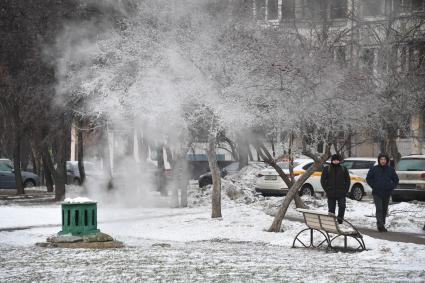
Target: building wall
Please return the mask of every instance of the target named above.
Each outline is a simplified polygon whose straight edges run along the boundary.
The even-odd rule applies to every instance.
[[[422,26],[425,19],[425,0],[419,0],[287,0],[253,0],[253,13],[256,20],[263,25],[281,26],[289,30],[296,26],[296,31],[306,38],[315,36],[310,27],[315,26],[320,30],[320,24],[326,19],[330,36],[344,30],[348,30],[347,34],[340,39],[334,50],[334,56],[336,61],[342,64],[351,64],[370,71],[372,76],[379,76],[381,72],[389,68],[388,63],[392,59],[400,72],[408,72],[418,66],[425,64],[425,31],[410,34],[409,30],[416,25],[421,24]],[[406,155],[414,153],[423,153],[424,127],[423,113],[412,113],[412,118],[410,130],[410,138],[400,137],[397,141],[401,155]],[[379,144],[370,139],[364,142],[353,140],[354,145],[350,153],[354,156],[375,156],[380,152]],[[385,54],[380,53],[382,41],[387,39],[387,26],[390,21],[401,36],[389,44],[392,50]],[[390,60],[384,61],[385,55]]]

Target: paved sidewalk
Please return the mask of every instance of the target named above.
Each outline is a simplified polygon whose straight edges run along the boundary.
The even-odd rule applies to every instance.
[[[356,227],[361,233],[377,239],[386,240],[396,242],[413,243],[418,244],[425,245],[425,230],[423,234],[408,233],[402,232],[397,232],[389,231],[385,233],[379,232],[376,230],[366,228]],[[304,221],[301,217],[299,218],[291,216],[285,216],[285,220],[295,221],[304,223]]]

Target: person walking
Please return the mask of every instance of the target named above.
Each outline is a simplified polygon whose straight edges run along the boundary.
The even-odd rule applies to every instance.
[[[366,180],[369,185],[372,189],[372,193],[374,202],[376,209],[377,228],[379,232],[387,232],[387,229],[385,228],[386,218],[388,211],[389,200],[393,190],[395,189],[399,182],[399,179],[394,168],[389,165],[390,159],[386,154],[380,154],[378,157],[378,165],[376,165],[370,169],[367,175]]]
[[[342,224],[344,219],[346,204],[346,196],[349,190],[350,186],[350,178],[348,170],[340,164],[342,160],[341,156],[338,154],[334,154],[331,158],[331,164],[323,169],[321,177],[321,183],[322,187],[326,193],[328,201],[328,212],[335,214],[336,207],[336,203],[338,203],[338,223]]]

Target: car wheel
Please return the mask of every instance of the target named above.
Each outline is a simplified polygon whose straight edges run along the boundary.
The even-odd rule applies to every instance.
[[[35,182],[31,180],[27,180],[26,182],[25,180],[24,187],[26,188],[30,188],[35,187]]]
[[[306,184],[304,185],[303,185],[299,193],[300,196],[309,195],[307,196],[312,196],[314,195],[314,191],[311,185],[307,184]]]
[[[205,178],[201,178],[203,179],[199,180],[199,188],[202,188],[208,185],[208,180]]]
[[[357,184],[356,184],[352,187],[351,192],[351,198],[358,201],[361,201],[363,197],[363,187],[361,185]]]

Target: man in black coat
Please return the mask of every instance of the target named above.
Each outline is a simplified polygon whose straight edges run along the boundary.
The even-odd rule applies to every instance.
[[[350,178],[348,170],[340,164],[342,160],[341,156],[338,154],[334,154],[331,158],[331,165],[324,168],[321,177],[321,183],[322,187],[326,193],[328,200],[328,212],[335,214],[336,204],[338,201],[338,215],[337,217],[340,224],[343,222],[345,212],[346,204],[346,196],[349,190],[350,186]]]
[[[370,169],[367,175],[366,180],[369,185],[372,189],[372,194],[376,209],[377,228],[379,232],[387,232],[385,225],[386,216],[387,216],[389,200],[393,190],[395,189],[399,182],[399,179],[394,168],[389,165],[389,157],[383,153],[378,156],[378,164]]]

